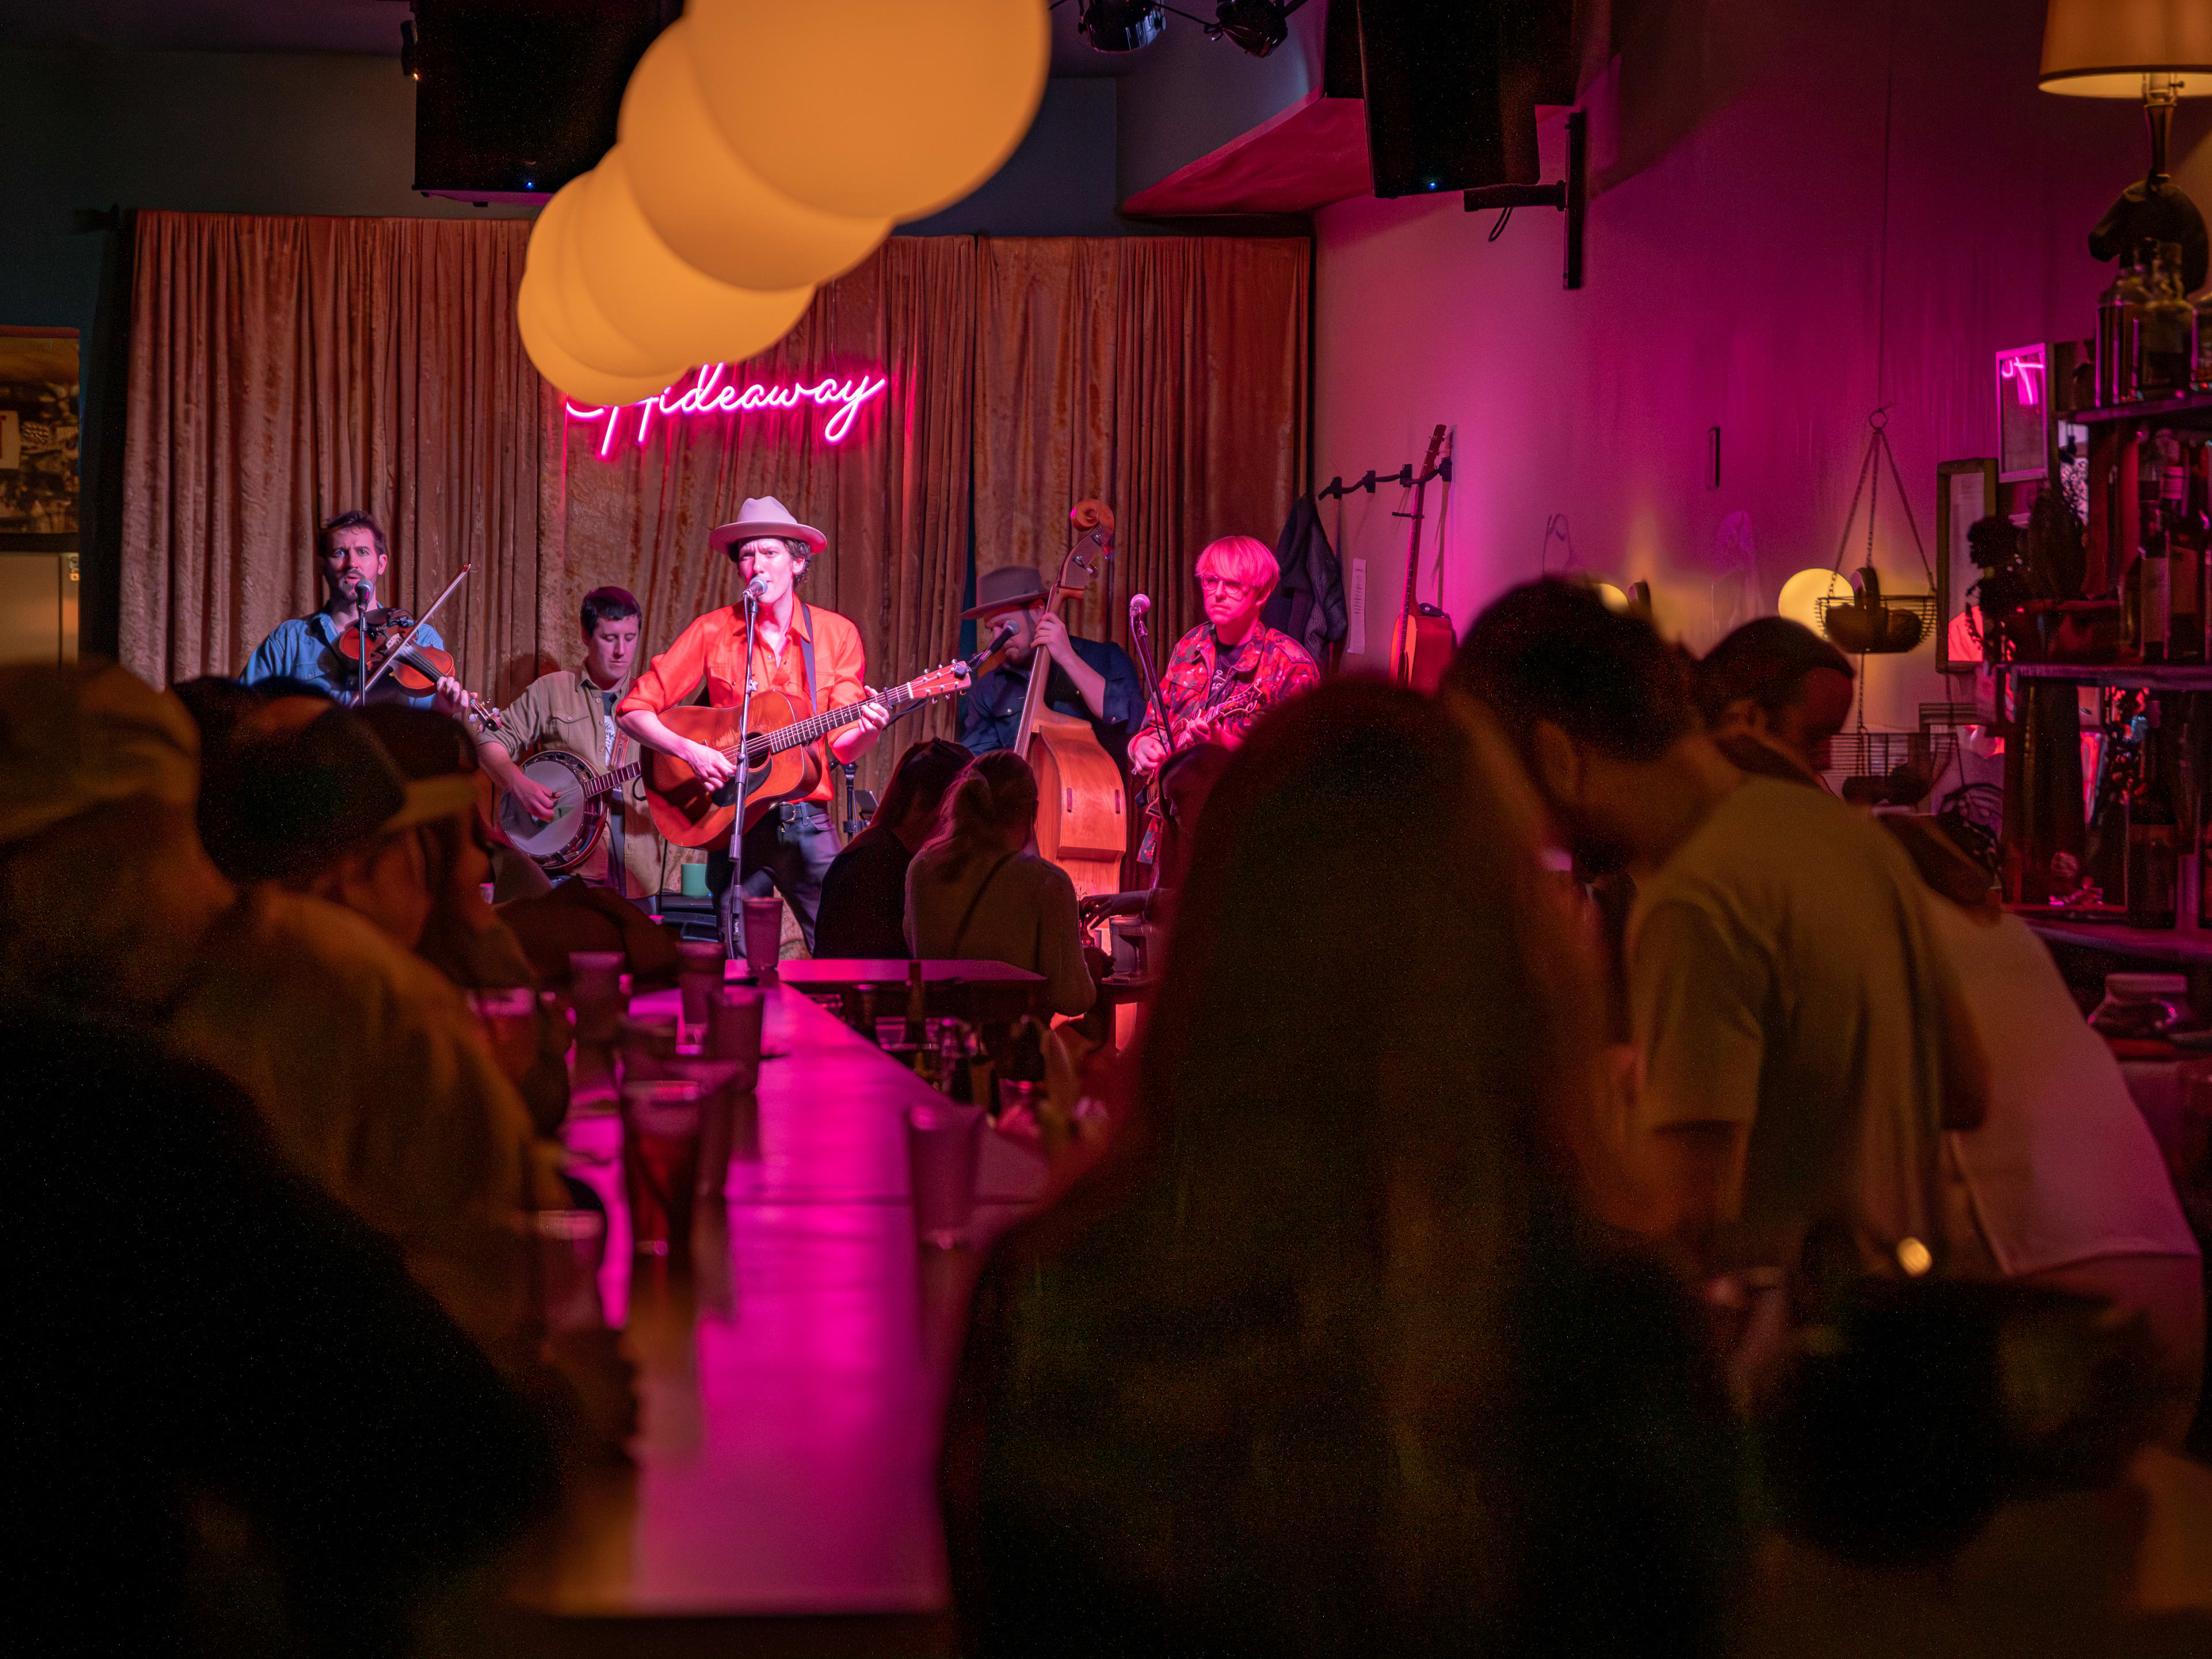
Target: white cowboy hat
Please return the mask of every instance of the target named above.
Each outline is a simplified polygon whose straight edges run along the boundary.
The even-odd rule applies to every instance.
[[[727,554],[747,540],[765,537],[800,539],[817,554],[826,548],[827,535],[814,527],[797,522],[781,501],[771,496],[745,499],[735,520],[717,526],[709,533],[710,547]]]

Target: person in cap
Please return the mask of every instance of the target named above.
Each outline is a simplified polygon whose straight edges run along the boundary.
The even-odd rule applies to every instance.
[[[1831,763],[1831,743],[1850,717],[1856,678],[1850,662],[1837,647],[1795,621],[1770,616],[1745,623],[1722,640],[1695,666],[1692,692],[1701,716],[1722,752],[1741,770],[1787,781],[1818,782]]]
[[[962,742],[975,755],[1013,746],[1038,653],[1043,653],[1048,672],[1044,704],[1058,714],[1088,720],[1097,740],[1125,773],[1128,770],[1128,743],[1145,712],[1145,692],[1133,661],[1117,644],[1074,637],[1059,616],[1047,609],[1048,586],[1036,567],[1006,567],[982,574],[977,581],[977,605],[962,614],[978,622],[978,639],[988,645],[995,635],[1011,627],[1003,665],[975,678],[963,701]]]
[[[337,514],[318,530],[315,562],[326,597],[315,614],[278,623],[253,653],[240,680],[251,686],[276,678],[304,682],[343,703],[356,702],[362,676],[359,662],[343,656],[336,645],[341,634],[358,627],[363,612],[378,610],[377,590],[388,565],[388,543],[380,524],[368,512],[354,509]],[[457,681],[443,676],[430,696],[411,696],[387,675],[370,693],[372,698],[407,701],[458,717],[469,700]],[[425,623],[415,637],[422,646],[442,650],[444,641],[434,626]]]
[[[553,795],[525,775],[520,763],[547,750],[574,755],[604,775],[638,759],[634,740],[616,724],[615,709],[629,690],[638,663],[641,626],[641,605],[632,592],[608,585],[586,593],[580,610],[584,646],[580,665],[542,676],[501,711],[501,726],[477,738],[480,763],[494,781],[536,819],[550,820],[557,810]],[[653,825],[638,782],[613,793],[605,831],[575,871],[584,880],[633,898],[650,898],[665,890],[677,861]]]
[[[647,747],[682,759],[713,789],[732,779],[736,768],[720,751],[679,736],[659,720],[660,712],[691,699],[703,685],[710,706],[732,709],[743,705],[749,678],[757,690],[781,691],[799,708],[823,710],[857,706],[859,717],[817,745],[820,781],[803,799],[781,804],[741,835],[738,865],[727,848],[710,850],[707,878],[722,914],[726,944],[735,933],[729,923],[733,891],[757,897],[778,891],[792,908],[811,951],[823,880],[838,850],[827,810],[833,797],[832,765],[856,760],[874,748],[890,714],[865,685],[866,659],[859,630],[848,618],[799,600],[795,586],[828,541],[820,530],[798,522],[779,500],[769,497],[744,500],[737,519],[714,530],[709,544],[731,559],[741,584],[759,583],[757,632],[748,638],[743,605],[721,607],[695,620],[646,669],[616,707],[620,727]]]

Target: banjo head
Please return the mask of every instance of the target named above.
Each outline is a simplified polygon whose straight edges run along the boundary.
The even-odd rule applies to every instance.
[[[584,791],[599,775],[587,762],[564,751],[548,750],[532,757],[520,767],[524,775],[556,797],[559,810],[550,821],[538,821],[509,793],[501,795],[499,823],[512,844],[547,868],[560,872],[581,863],[597,841],[609,813],[606,797],[586,802]]]

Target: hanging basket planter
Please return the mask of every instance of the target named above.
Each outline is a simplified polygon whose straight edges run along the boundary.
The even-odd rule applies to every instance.
[[[1819,604],[1823,631],[1841,649],[1852,655],[1899,654],[1911,651],[1931,635],[1939,618],[1935,578],[1886,431],[1886,410],[1877,410],[1869,416],[1870,435],[1832,568],[1839,574],[1863,498],[1867,514],[1865,562],[1854,576],[1856,590],[1850,599],[1822,599]],[[1884,596],[1873,562],[1880,472],[1877,459],[1885,463],[1928,581],[1929,592]]]

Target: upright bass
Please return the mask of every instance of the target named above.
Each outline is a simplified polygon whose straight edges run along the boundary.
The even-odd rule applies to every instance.
[[[1026,758],[1037,776],[1040,800],[1036,836],[1040,855],[1067,872],[1081,897],[1121,890],[1122,861],[1127,848],[1127,815],[1123,775],[1085,720],[1059,714],[1044,706],[1051,659],[1042,651],[1034,653],[1024,709],[1012,749]],[[1079,534],[1045,601],[1047,610],[1059,615],[1068,599],[1079,598],[1112,555],[1115,522],[1111,509],[1100,501],[1087,499],[1079,502],[1069,515]]]

